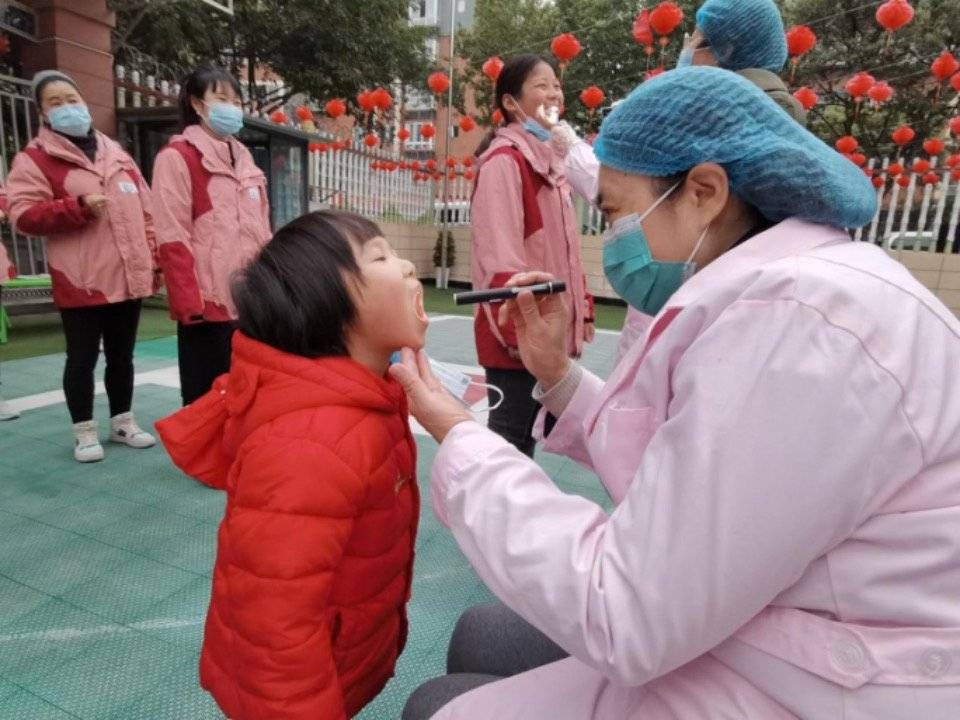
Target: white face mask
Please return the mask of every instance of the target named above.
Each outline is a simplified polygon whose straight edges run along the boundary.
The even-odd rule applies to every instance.
[[[431,369],[434,375],[445,389],[471,411],[481,413],[497,409],[504,402],[504,393],[500,388],[486,383],[481,383],[474,380],[468,375],[455,368],[434,359],[430,358]],[[494,391],[500,398],[494,405],[478,410],[473,410],[464,400],[471,385],[487,388]],[[400,355],[398,351],[390,357],[391,364],[400,362]]]

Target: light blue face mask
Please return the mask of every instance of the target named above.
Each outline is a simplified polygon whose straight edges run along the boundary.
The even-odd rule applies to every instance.
[[[527,118],[522,125],[523,129],[542,142],[548,142],[551,138],[550,132],[536,121],[530,118]]]
[[[243,125],[243,113],[242,109],[229,103],[220,102],[211,104],[205,103],[209,109],[208,118],[208,126],[217,134],[223,136],[229,136],[234,135],[242,129]]]
[[[682,49],[676,64],[676,68],[687,67],[692,65],[695,52],[692,48]]]
[[[653,258],[641,224],[681,183],[677,183],[666,192],[649,208],[643,214],[632,214],[618,220],[604,234],[603,259],[604,272],[611,285],[620,297],[637,310],[651,316],[657,315],[669,299],[696,271],[695,258],[706,236],[707,230],[702,233],[687,262],[659,261]]]
[[[59,106],[48,111],[47,116],[50,127],[55,131],[73,137],[83,137],[89,134],[92,122],[91,116],[87,107],[80,104],[69,104]]]

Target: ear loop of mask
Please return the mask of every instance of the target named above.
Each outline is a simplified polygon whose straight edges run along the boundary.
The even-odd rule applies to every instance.
[[[486,388],[493,391],[500,396],[494,405],[489,405],[489,397],[488,399],[488,407],[475,410],[466,405],[466,403],[461,400],[465,407],[473,413],[480,414],[493,411],[499,408],[505,400],[505,393],[498,387],[491,384],[471,381],[470,385]]]

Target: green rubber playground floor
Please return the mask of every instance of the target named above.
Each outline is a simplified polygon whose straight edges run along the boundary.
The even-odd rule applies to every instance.
[[[73,461],[69,419],[59,391],[63,354],[8,360],[1,346],[3,396],[24,409],[21,419],[0,424],[0,720],[194,720],[223,718],[212,699],[197,685],[197,662],[209,592],[217,529],[225,496],[188,479],[172,466],[161,447],[140,451],[107,444],[104,462],[84,466]],[[365,720],[396,720],[408,695],[421,682],[444,671],[446,645],[456,619],[465,608],[492,598],[424,501],[417,544],[408,643],[389,686],[359,717]],[[140,341],[137,347],[135,409],[143,427],[179,408],[174,337]],[[428,350],[438,359],[467,366],[475,365],[471,321],[465,317],[435,317],[428,335]],[[538,460],[562,490],[607,502],[594,477],[566,459],[539,453]],[[584,362],[602,375],[608,372],[618,338],[614,333],[599,333]],[[434,440],[418,435],[418,477],[423,498],[428,498],[429,469],[437,448]],[[96,412],[105,436],[106,398],[98,393]]]

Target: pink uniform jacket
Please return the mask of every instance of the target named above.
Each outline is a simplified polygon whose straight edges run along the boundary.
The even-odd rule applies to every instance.
[[[16,277],[16,269],[10,259],[5,245],[0,241],[0,282],[7,279],[12,279]],[[6,215],[9,211],[9,204],[6,189],[0,185],[0,210]]]
[[[473,288],[502,287],[515,273],[531,270],[544,270],[567,283],[567,298],[571,308],[571,323],[567,339],[567,350],[574,357],[582,353],[584,319],[592,319],[592,299],[586,291],[581,257],[580,238],[570,192],[563,173],[562,160],[555,155],[549,144],[538,141],[515,123],[499,130],[489,149],[481,156],[471,210],[472,254],[471,260]],[[516,335],[512,326],[501,328],[496,321],[495,306],[484,305],[479,308],[475,320],[475,336],[480,366],[518,370],[524,366],[516,354]],[[532,171],[525,183],[522,174],[526,168]],[[524,159],[530,165],[522,166],[517,159]]]
[[[561,493],[538,466],[475,422],[457,425],[444,440],[433,466],[432,502],[480,577],[501,599],[570,652],[572,658],[472,691],[440,711],[436,718],[525,718],[637,720],[702,719],[954,720],[960,707],[960,322],[903,267],[873,245],[853,242],[840,230],[789,219],[743,243],[700,271],[677,292],[605,383],[588,372],[542,446],[594,470],[617,506],[612,515],[582,497]]]
[[[15,157],[7,183],[11,222],[20,233],[47,237],[47,257],[55,304],[62,309],[108,304],[150,296],[155,291],[156,245],[151,207],[151,194],[134,161],[117,142],[97,131],[98,151],[93,163],[69,140],[43,126],[33,141]],[[100,218],[95,216],[82,204],[81,197],[90,194],[101,194],[107,197],[107,210]]]
[[[234,275],[245,266],[270,239],[269,205],[265,177],[244,145],[232,137],[225,141],[217,140],[198,125],[192,125],[171,140],[155,159],[152,184],[155,196],[160,260],[165,273],[171,317],[182,323],[206,321],[227,321],[237,319],[230,288]]]

